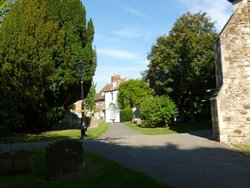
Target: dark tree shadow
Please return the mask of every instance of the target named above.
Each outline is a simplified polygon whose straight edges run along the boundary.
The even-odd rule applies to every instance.
[[[198,188],[236,188],[234,187],[246,188],[250,188],[250,158],[228,148],[222,144],[201,138],[196,138],[198,142],[212,142],[211,146],[202,146],[202,144],[197,143],[193,143],[193,146],[189,148],[185,148],[181,145],[170,143],[166,143],[160,146],[149,146],[143,144],[143,139],[140,146],[126,145],[124,142],[125,137],[109,138],[94,140],[85,140],[85,150],[89,152],[97,153],[128,167],[150,175],[156,179],[173,187]],[[201,137],[210,138],[211,131],[201,132],[190,133],[190,134]]]

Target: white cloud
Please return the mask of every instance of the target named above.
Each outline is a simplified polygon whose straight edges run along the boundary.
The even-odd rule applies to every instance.
[[[177,0],[181,3],[184,4],[189,11],[194,13],[195,12],[200,12],[198,11],[207,12],[208,16],[211,17],[212,21],[215,21],[216,23],[215,25],[218,31],[219,31],[222,29],[232,13],[231,4],[226,0],[197,0],[190,2],[190,0]]]
[[[120,36],[120,37],[133,38],[143,37],[146,38],[144,37],[148,38],[153,36],[153,34],[151,32],[136,28],[124,28],[124,29],[116,31],[114,31],[114,34]]]
[[[109,42],[116,43],[120,41],[118,39],[113,37],[109,37],[96,33],[95,36],[95,40]]]
[[[124,9],[130,13],[139,17],[144,18],[145,16],[138,10],[128,6],[123,6],[123,10]]]
[[[97,53],[98,53],[108,56],[120,58],[127,59],[137,59],[137,54],[136,54],[133,52],[125,50],[121,50],[109,48],[100,48],[102,49],[97,49]]]

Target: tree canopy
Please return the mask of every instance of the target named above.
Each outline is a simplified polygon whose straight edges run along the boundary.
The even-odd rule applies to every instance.
[[[95,108],[95,102],[94,98],[96,94],[96,84],[94,84],[93,81],[89,92],[85,100],[86,108],[88,110],[93,111]]]
[[[149,88],[149,84],[141,80],[135,80],[131,79],[122,83],[119,88],[118,99],[118,103],[120,108],[123,109],[127,108],[131,108],[135,105],[136,106],[140,106],[140,104],[150,96],[151,96],[152,92]]]
[[[144,73],[144,80],[149,81],[150,87],[154,89],[157,95],[170,95],[177,106],[179,110],[179,115],[182,117],[189,117],[193,121],[194,113],[209,109],[209,96],[206,90],[213,88],[215,83],[214,66],[215,65],[214,58],[215,54],[213,44],[216,38],[216,33],[214,23],[206,15],[206,13],[199,12],[195,14],[187,13],[180,17],[175,23],[168,36],[159,36],[155,45],[154,44],[148,57],[150,61],[148,68]]]
[[[1,108],[0,113],[4,114],[2,123],[8,124],[10,114],[14,113],[20,118],[14,118],[18,120],[15,124],[19,129],[24,130],[40,131],[48,128],[63,117],[65,112],[73,102],[80,98],[80,77],[75,68],[76,63],[81,57],[85,63],[83,75],[84,81],[84,93],[86,97],[90,88],[96,65],[96,53],[92,46],[94,35],[94,28],[92,20],[86,21],[86,11],[80,0],[20,0],[15,3],[4,17],[2,23],[0,34],[0,78],[2,94],[0,104]]]
[[[3,18],[6,14],[8,10],[9,10],[11,5],[15,0],[0,0],[0,25],[1,27],[1,22]]]

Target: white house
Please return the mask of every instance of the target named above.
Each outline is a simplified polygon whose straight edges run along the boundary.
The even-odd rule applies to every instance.
[[[108,84],[104,86],[104,87],[100,92],[96,94],[95,98],[96,104],[96,108],[100,113],[100,117],[103,117],[107,123],[120,122],[120,110],[118,105],[117,96],[119,92],[119,86],[122,82],[126,81],[126,79],[122,79],[120,75],[113,75],[111,78],[111,83]]]

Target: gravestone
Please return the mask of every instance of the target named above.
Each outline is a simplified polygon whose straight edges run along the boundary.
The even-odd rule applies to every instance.
[[[52,180],[68,178],[77,177],[82,176],[84,172],[84,165],[83,150],[83,146],[81,142],[77,140],[61,140],[49,145],[46,149],[46,157],[47,175],[47,179]]]
[[[27,175],[32,173],[32,161],[31,152],[27,150],[21,150],[17,152],[1,152],[0,155],[0,176],[21,175]]]

